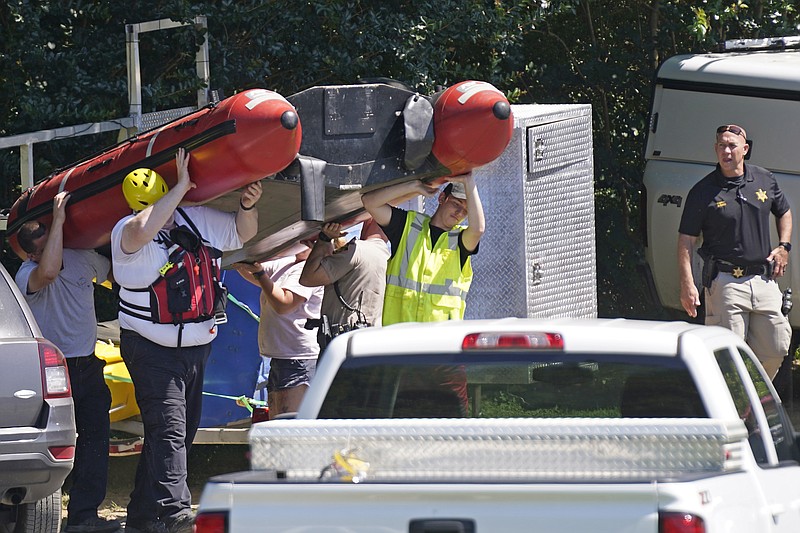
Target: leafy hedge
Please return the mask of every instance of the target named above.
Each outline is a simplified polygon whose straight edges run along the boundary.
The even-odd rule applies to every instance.
[[[400,80],[426,94],[465,78],[490,81],[517,103],[592,103],[593,111],[597,203],[599,300],[601,316],[662,316],[650,300],[638,270],[643,260],[638,220],[644,145],[652,80],[659,62],[676,53],[708,51],[725,39],[798,33],[799,18],[793,0],[753,1],[620,0],[616,2],[539,0],[426,0],[386,2],[382,0],[222,0],[218,1],[144,0],[137,3],[71,0],[55,2],[21,0],[0,4],[0,136],[128,116],[124,25],[165,18],[188,21],[199,15],[207,15],[211,60],[211,86],[226,96],[250,87],[266,87],[287,95],[315,85],[349,83],[363,78],[386,77]],[[140,43],[145,112],[193,104],[198,86],[194,65],[195,50],[203,36],[192,28],[141,34]],[[37,178],[116,141],[107,134],[36,145],[34,166]],[[19,154],[14,150],[0,150],[0,167],[5,177],[0,188],[1,205],[10,206],[19,194]],[[2,260],[13,269],[14,260],[4,248]]]

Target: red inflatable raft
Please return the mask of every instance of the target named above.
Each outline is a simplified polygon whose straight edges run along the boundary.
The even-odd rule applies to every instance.
[[[487,82],[470,80],[459,83],[447,89],[437,97],[434,103],[434,124],[435,140],[432,147],[432,155],[454,175],[464,173],[494,160],[504,151],[511,139],[513,128],[513,116],[508,102],[503,93]]]
[[[131,138],[99,154],[57,172],[23,193],[13,206],[8,217],[7,234],[11,246],[20,257],[26,256],[16,241],[16,232],[24,222],[37,219],[47,223],[51,220],[53,197],[63,189],[70,193],[64,236],[64,246],[72,248],[96,248],[108,244],[114,224],[130,212],[119,185],[130,171],[143,167],[156,169],[171,186],[176,182],[175,153],[180,146],[191,152],[190,174],[197,187],[186,194],[185,201],[193,203],[203,203],[280,171],[290,164],[298,155],[302,134],[300,122],[294,107],[282,96],[272,91],[253,88],[155,129]]]

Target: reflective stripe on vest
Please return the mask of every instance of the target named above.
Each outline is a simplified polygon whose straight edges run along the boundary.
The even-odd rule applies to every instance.
[[[411,321],[436,321],[463,318],[466,304],[466,298],[473,275],[469,256],[462,270],[458,240],[463,227],[458,227],[440,236],[434,245],[430,240],[430,217],[409,210],[404,232],[395,255],[390,259],[387,270],[387,283],[383,314],[383,325]]]

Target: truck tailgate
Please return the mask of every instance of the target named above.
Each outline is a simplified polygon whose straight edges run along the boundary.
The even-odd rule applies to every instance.
[[[202,495],[200,507],[206,511],[230,508],[229,533],[256,531],[263,532],[296,531],[415,533],[431,532],[446,533],[477,531],[481,533],[519,531],[519,524],[530,523],[530,531],[581,531],[625,533],[655,533],[658,528],[656,484],[652,483],[602,484],[490,484],[451,483],[435,484],[377,483],[346,484],[342,483],[305,483],[282,481],[264,482],[269,472],[247,472],[240,475],[222,476],[209,482]]]

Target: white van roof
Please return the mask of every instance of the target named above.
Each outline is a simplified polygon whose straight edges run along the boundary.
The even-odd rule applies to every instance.
[[[711,54],[674,56],[665,61],[657,73],[658,82],[666,80],[677,80],[700,84],[719,84],[785,90],[800,94],[800,50],[734,52]]]

